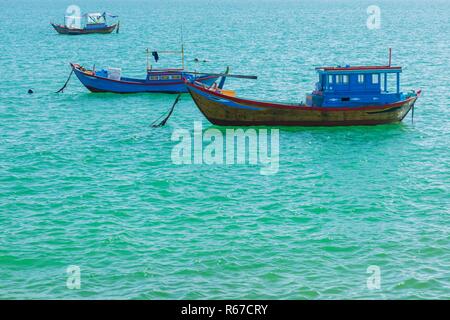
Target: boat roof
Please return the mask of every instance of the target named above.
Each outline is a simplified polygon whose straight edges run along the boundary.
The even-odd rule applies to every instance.
[[[319,72],[334,73],[361,72],[365,72],[364,73],[368,72],[373,73],[384,73],[401,72],[403,67],[399,66],[350,66],[348,65],[344,67],[341,66],[331,67],[318,67],[314,68]]]
[[[148,73],[157,72],[181,72],[185,70],[182,68],[152,68],[147,70]]]
[[[103,15],[102,13],[88,13],[85,15],[92,17],[99,17]]]

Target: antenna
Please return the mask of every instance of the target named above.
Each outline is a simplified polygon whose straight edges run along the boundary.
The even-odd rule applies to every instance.
[[[180,33],[181,43],[183,44],[184,39],[183,38],[183,25],[181,25],[180,28]]]
[[[182,68],[183,70],[185,66],[184,51],[184,44],[183,31],[183,27],[181,24],[181,31],[180,29],[181,35],[180,34],[181,38],[181,54],[182,64]]]
[[[389,62],[388,66],[391,67],[392,55],[392,48],[389,48]]]

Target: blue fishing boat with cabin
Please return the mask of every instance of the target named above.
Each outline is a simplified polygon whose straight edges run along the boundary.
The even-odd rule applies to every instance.
[[[121,74],[121,69],[117,68],[112,68],[97,70],[93,69],[89,70],[84,68],[78,64],[71,63],[72,69],[80,81],[89,91],[94,92],[127,93],[188,93],[184,79],[189,79],[197,81],[206,85],[211,85],[220,77],[215,75],[205,74],[197,75],[196,73],[190,72],[183,69],[153,69],[147,71],[147,76],[143,79],[124,77]]]
[[[60,34],[72,35],[91,34],[99,33],[102,34],[112,33],[115,29],[118,34],[120,26],[120,22],[115,23],[117,24],[108,25],[106,21],[106,17],[108,16],[113,18],[117,18],[118,16],[109,14],[105,12],[103,13],[87,13],[80,17],[65,16],[64,21],[64,25],[52,23],[51,24],[56,31]],[[85,20],[84,26],[81,25],[81,19],[84,18]]]
[[[200,110],[210,122],[217,125],[232,126],[276,125],[283,126],[335,126],[358,125],[373,125],[400,122],[410,111],[414,112],[414,105],[422,90],[405,92],[400,92],[400,75],[403,69],[398,66],[391,66],[389,57],[389,64],[384,66],[354,66],[320,67],[316,68],[319,78],[312,93],[306,95],[306,103],[277,103],[238,98],[233,91],[226,91],[222,89],[223,85],[208,87],[194,81],[186,83],[194,101]]]
[[[142,79],[126,77],[122,77],[122,72],[120,68],[110,68],[98,70],[92,69],[89,70],[78,64],[71,63],[72,70],[83,85],[92,92],[130,93],[140,93],[144,92],[157,93],[188,93],[185,83],[185,79],[198,82],[210,86],[220,77],[218,75],[193,72],[184,70],[184,49],[182,45],[181,51],[151,51],[155,61],[159,61],[159,54],[170,53],[174,53],[181,54],[182,64],[182,68],[176,69],[155,69],[150,65],[148,56],[150,51],[147,48],[147,72],[146,77]]]

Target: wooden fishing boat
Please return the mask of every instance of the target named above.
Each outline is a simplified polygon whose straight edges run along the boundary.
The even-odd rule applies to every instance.
[[[191,72],[185,70],[184,47],[182,43],[180,51],[152,51],[146,50],[147,56],[147,68],[146,66],[147,76],[143,79],[131,78],[122,76],[120,68],[114,68],[102,69],[98,71],[85,69],[78,64],[71,64],[72,69],[82,84],[89,90],[93,92],[132,93],[150,92],[157,93],[188,93],[184,80],[193,81],[210,86],[221,76],[219,75],[204,73]],[[150,52],[157,63],[161,54],[180,54],[181,58],[181,68],[158,69],[151,66],[149,60]]]
[[[406,93],[400,92],[400,79],[401,67],[393,67],[389,66],[327,67],[316,68],[319,75],[319,80],[316,84],[316,89],[310,94],[306,95],[306,103],[277,103],[252,100],[235,97],[234,92],[229,93],[220,88],[224,85],[209,87],[194,81],[186,81],[188,89],[196,105],[207,119],[215,125],[232,126],[256,126],[265,125],[288,126],[337,126],[360,125],[374,125],[400,122],[413,107],[422,91],[413,91]],[[388,88],[388,79],[394,76],[396,80],[395,89]]]
[[[150,92],[155,93],[188,93],[187,88],[183,79],[186,79],[207,85],[211,85],[220,77],[215,75],[203,74],[198,75],[194,72],[184,71],[184,69],[155,69],[147,70],[147,76],[143,79],[139,79],[126,77],[122,77],[120,68],[111,68],[98,70],[89,70],[84,68],[78,64],[71,63],[72,70],[85,87],[92,92],[130,93]]]
[[[89,13],[82,16],[86,18],[86,22],[84,26],[81,26],[81,22],[79,23],[68,23],[66,18],[72,18],[72,20],[77,19],[70,17],[65,17],[65,21],[64,25],[52,23],[51,24],[56,31],[60,34],[73,35],[89,34],[93,34],[97,33],[104,34],[112,33],[115,29],[118,34],[119,28],[119,23],[107,25],[106,20],[106,15],[116,18],[117,16],[110,15],[106,13],[101,14],[99,13]]]
[[[67,27],[63,25],[51,23],[51,24],[54,28],[59,34],[75,35],[88,34],[92,34],[96,33],[105,34],[111,33],[115,30],[118,25],[118,24],[99,26],[94,27],[89,25],[81,29]]]

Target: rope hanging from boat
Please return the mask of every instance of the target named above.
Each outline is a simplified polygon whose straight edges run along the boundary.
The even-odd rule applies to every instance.
[[[66,87],[67,86],[74,71],[73,67],[70,73],[68,78],[63,86],[64,87],[62,87],[55,93],[58,93],[63,92]]]
[[[154,124],[157,122],[164,116],[162,115],[151,124],[151,126],[155,128],[164,126],[172,114],[174,110],[175,105],[177,104],[181,97],[181,92],[176,98],[172,106],[167,115],[162,121],[157,124]]]

